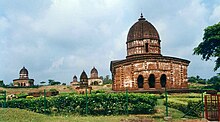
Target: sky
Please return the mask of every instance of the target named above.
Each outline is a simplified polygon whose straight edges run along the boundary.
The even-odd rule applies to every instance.
[[[162,55],[176,57],[186,59],[191,61],[188,68],[188,76],[194,76],[198,75],[203,78],[210,78],[220,71],[213,72],[215,58],[209,61],[202,61],[200,56],[193,55],[193,50],[202,40],[204,29],[208,26],[214,25],[220,21],[220,1],[218,0],[153,0],[64,0],[0,0],[0,79],[6,84],[12,83],[14,79],[19,78],[19,71],[24,66],[29,70],[29,78],[35,79],[35,84],[39,84],[39,82],[51,79],[69,84],[75,74],[79,77],[84,69],[89,76],[91,69],[95,66],[101,76],[111,75],[110,68],[110,61],[121,59],[125,59],[126,55],[126,41],[129,28],[137,21],[142,11],[145,18],[154,25],[159,33],[161,41],[161,47]]]

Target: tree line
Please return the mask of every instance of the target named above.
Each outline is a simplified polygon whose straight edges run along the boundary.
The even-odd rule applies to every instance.
[[[204,79],[197,75],[198,76],[194,76],[188,77],[188,82],[191,83],[201,84],[205,86],[197,86],[197,88],[204,89],[214,89],[218,91],[220,91],[220,74],[216,74],[218,75],[212,77],[209,79]]]

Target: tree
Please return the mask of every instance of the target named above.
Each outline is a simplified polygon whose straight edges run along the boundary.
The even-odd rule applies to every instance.
[[[193,83],[206,84],[207,80],[205,79],[200,78],[200,76],[196,75],[198,76],[194,76],[188,77],[188,82]]]
[[[60,85],[61,83],[62,82],[56,81],[51,85]]]
[[[4,80],[0,80],[0,86],[5,86],[5,85],[3,81]]]
[[[61,82],[49,79],[49,81],[48,79],[49,83],[48,81],[49,85],[60,85],[61,83]]]
[[[211,56],[212,57],[216,58],[215,63],[214,71],[216,71],[220,66],[220,21],[219,23],[212,26],[208,26],[204,31],[205,31],[203,37],[203,42],[202,42],[197,46],[199,47],[194,48],[194,50],[193,54],[198,55],[202,55],[202,60],[206,60],[204,61],[210,60]]]
[[[112,84],[112,81],[109,77],[111,76],[107,75],[106,76],[103,80],[103,84]]]
[[[34,85],[34,81],[32,80],[28,80],[28,84],[29,82],[30,86],[33,86]]]
[[[41,81],[40,84],[43,85],[47,82],[44,81]]]
[[[208,81],[208,84],[216,84],[218,81],[220,84],[220,76],[215,76],[211,77]]]
[[[188,78],[188,82],[193,83],[197,83],[197,78],[193,76],[189,77]]]
[[[50,79],[48,81],[48,85],[52,85],[54,83],[52,82],[56,82],[54,80]]]
[[[100,79],[103,80],[103,76],[100,76]]]
[[[212,85],[210,86],[216,90],[220,91],[220,76],[219,75],[211,77],[208,81],[209,85],[210,84]]]
[[[9,86],[14,86],[14,84],[13,83],[9,83]]]

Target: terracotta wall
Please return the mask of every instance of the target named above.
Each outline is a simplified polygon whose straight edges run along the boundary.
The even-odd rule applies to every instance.
[[[187,64],[181,63],[183,62],[171,61],[161,61],[163,60],[153,61],[146,60],[144,61],[138,61],[121,64],[113,67],[114,68],[113,77],[113,90],[125,90],[125,86],[126,87],[131,90],[138,90],[138,81],[137,83],[138,76],[142,75],[144,79],[144,84],[142,89],[146,90],[151,89],[161,89],[161,75],[164,74],[166,75],[166,87],[172,89],[187,88]],[[155,77],[155,88],[149,88],[149,77],[152,73]]]

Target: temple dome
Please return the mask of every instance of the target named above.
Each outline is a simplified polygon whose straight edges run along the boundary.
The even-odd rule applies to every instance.
[[[73,79],[77,79],[77,77],[78,76],[74,75]]]
[[[94,67],[93,67],[90,73],[91,73],[91,74],[90,78],[95,79],[99,78],[98,77],[98,70]]]
[[[19,79],[28,79],[28,70],[24,67],[20,70],[19,75],[20,75]]]
[[[91,71],[91,74],[95,73],[98,74],[98,72],[96,68],[94,66]]]
[[[128,42],[141,39],[153,39],[160,40],[159,35],[155,27],[149,22],[144,18],[143,17],[142,12],[141,15],[137,22],[131,27],[128,33],[127,38],[127,42]]]
[[[24,74],[28,75],[28,70],[24,67],[20,70],[20,74]]]
[[[81,74],[80,79],[88,79],[87,75],[83,69],[83,72]]]

